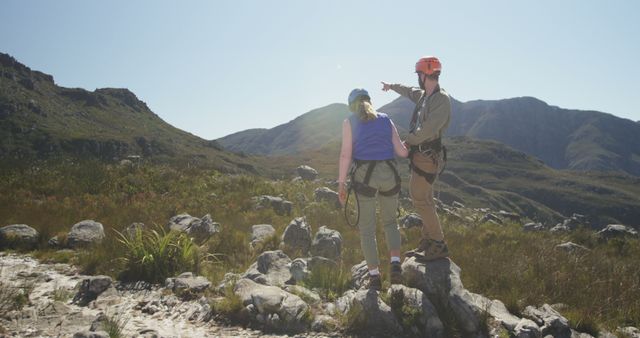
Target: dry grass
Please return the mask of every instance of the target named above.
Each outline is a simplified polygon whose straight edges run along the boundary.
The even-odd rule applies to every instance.
[[[225,272],[243,272],[263,250],[274,249],[285,228],[294,217],[305,216],[313,231],[324,225],[341,232],[343,239],[342,259],[339,263],[341,275],[330,280],[310,282],[325,287],[335,295],[340,293],[353,265],[362,261],[358,231],[348,226],[342,216],[342,211],[326,203],[313,202],[313,190],[322,184],[309,182],[269,181],[258,177],[225,175],[211,170],[157,166],[126,167],[108,166],[101,167],[76,165],[70,168],[62,166],[0,173],[0,224],[24,223],[33,226],[46,236],[59,234],[63,237],[73,224],[84,219],[93,219],[104,224],[107,237],[102,244],[73,256],[41,248],[37,255],[53,260],[78,263],[85,272],[107,274],[115,277],[135,265],[126,265],[126,243],[117,242],[116,232],[134,222],[163,225],[174,215],[185,212],[197,217],[208,213],[222,225],[222,231],[200,248],[198,264],[184,269],[200,269],[214,284],[221,280]],[[462,269],[463,283],[471,291],[502,300],[513,313],[518,314],[527,305],[563,303],[568,307],[563,311],[575,327],[590,330],[620,326],[640,326],[640,271],[636,268],[640,257],[640,245],[638,240],[598,242],[586,230],[564,235],[544,233],[524,233],[517,224],[502,226],[487,224],[468,226],[443,218],[445,233],[454,260]],[[295,203],[291,216],[281,216],[268,209],[255,210],[251,197],[264,194],[281,196]],[[250,248],[251,225],[271,223],[278,234],[255,249]],[[555,250],[555,245],[568,240],[590,247],[591,251],[584,254],[569,254]],[[378,244],[382,270],[385,280],[389,259],[382,227],[378,227]],[[402,230],[404,251],[415,247],[419,238],[419,229]],[[208,254],[219,254],[217,262],[201,261]],[[143,256],[129,256],[130,264]]]

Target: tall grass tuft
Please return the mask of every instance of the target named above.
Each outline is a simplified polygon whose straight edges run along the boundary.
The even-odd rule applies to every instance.
[[[121,233],[116,230],[119,242],[124,245],[125,250],[121,259],[124,263],[124,269],[119,277],[124,281],[136,281],[141,280],[153,283],[163,282],[167,277],[171,277],[183,272],[190,271],[198,275],[200,266],[200,258],[199,249],[185,233],[173,231],[166,232],[163,228],[156,226],[156,229],[146,230],[138,229],[131,235]]]

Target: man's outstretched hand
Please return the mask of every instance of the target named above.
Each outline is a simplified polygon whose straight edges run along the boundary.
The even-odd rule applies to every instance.
[[[383,85],[382,90],[386,92],[387,91],[390,89],[391,89],[391,84],[387,83],[383,81],[381,81],[382,85]]]

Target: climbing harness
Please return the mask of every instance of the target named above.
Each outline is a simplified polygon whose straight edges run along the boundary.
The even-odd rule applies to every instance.
[[[346,221],[349,226],[354,226],[359,223],[360,215],[360,208],[358,196],[359,194],[367,197],[374,197],[377,193],[383,196],[392,196],[398,194],[401,189],[401,179],[399,174],[395,165],[395,160],[354,160],[354,161],[349,172],[350,182],[347,192],[346,201],[344,207],[344,216]],[[381,191],[370,186],[369,184],[373,171],[377,164],[382,162],[386,163],[392,170],[394,174],[395,186],[389,190],[385,191]],[[349,221],[348,212],[348,203],[351,191],[355,192],[357,215],[355,224],[353,224]],[[355,173],[362,165],[368,165],[363,182],[356,181],[355,177]]]

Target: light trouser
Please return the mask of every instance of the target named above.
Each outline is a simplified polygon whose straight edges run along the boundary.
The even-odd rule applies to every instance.
[[[360,232],[361,246],[367,265],[372,266],[379,266],[379,261],[376,236],[376,196],[369,197],[356,193],[359,201],[359,210],[360,214],[358,226]],[[396,214],[398,206],[398,194],[390,196],[384,196],[378,193],[377,198],[380,205],[382,222],[384,228],[387,244],[389,250],[400,250],[401,246],[401,238],[398,226]],[[387,191],[392,189],[396,184],[393,170],[384,162],[378,162],[373,171],[368,185],[380,191]],[[355,180],[362,183],[367,170],[368,164],[360,166],[355,173]]]
[[[422,219],[423,223],[422,234],[423,238],[427,238],[440,241],[444,239],[444,235],[436,211],[433,195],[433,185],[423,177],[412,170],[410,182],[410,195],[415,209]],[[430,156],[427,156],[419,152],[415,152],[413,156],[413,165],[428,173],[437,173],[438,169],[438,161]]]

